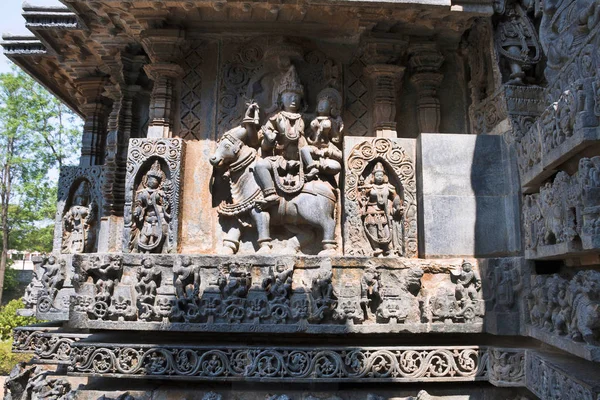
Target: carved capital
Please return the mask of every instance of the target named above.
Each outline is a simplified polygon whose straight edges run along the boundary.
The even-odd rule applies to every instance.
[[[148,64],[144,66],[144,70],[150,79],[157,81],[166,78],[175,79],[179,78],[183,76],[184,72],[183,68],[177,64],[165,62],[155,62],[157,63]]]
[[[438,132],[440,123],[440,104],[438,98],[437,91],[443,79],[443,74],[439,73],[439,70],[444,61],[444,57],[437,49],[436,45],[431,43],[412,45],[410,50],[411,54],[409,61],[412,73],[410,80],[416,86],[418,99],[417,102],[419,128],[420,132]]]
[[[395,65],[387,64],[375,64],[365,67],[365,74],[373,81],[373,130],[377,132],[377,136],[388,136],[395,137],[396,121],[395,123],[396,112],[397,94],[399,90],[399,84],[406,68]]]
[[[405,54],[408,46],[408,42],[405,38],[395,36],[386,35],[384,36],[372,36],[365,39],[364,48],[364,58],[367,63],[372,64],[395,64],[399,62]]]
[[[167,63],[177,61],[181,56],[183,44],[185,43],[185,32],[178,29],[150,29],[142,32],[141,37],[142,46],[150,58],[153,63]]]

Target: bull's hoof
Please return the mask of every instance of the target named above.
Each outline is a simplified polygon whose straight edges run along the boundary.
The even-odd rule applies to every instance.
[[[271,253],[272,248],[270,244],[261,244],[257,252],[259,254],[267,254]]]
[[[335,256],[337,253],[335,249],[324,249],[318,253],[318,256],[322,256],[326,257]]]

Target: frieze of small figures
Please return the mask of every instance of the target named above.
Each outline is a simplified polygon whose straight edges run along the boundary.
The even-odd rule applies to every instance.
[[[525,196],[523,207],[523,218],[526,256],[533,259],[559,255],[565,255],[600,248],[600,203],[598,195],[600,188],[600,155],[590,158],[582,158],[579,162],[579,169],[576,174],[569,176],[565,171],[560,171],[553,180],[545,183],[538,193]]]
[[[580,379],[573,377],[569,372],[553,363],[551,359],[533,351],[526,351],[525,357],[526,381],[526,388],[540,398],[544,399],[579,400],[595,400],[600,394],[596,384]]]
[[[256,329],[251,326],[263,325],[265,331],[289,325],[305,330],[311,325],[328,327],[333,330],[355,326],[368,331],[385,326],[406,326],[416,331],[439,325],[438,329],[459,329],[463,325],[481,332],[485,305],[481,291],[482,282],[478,270],[471,261],[453,262],[444,261],[373,259],[362,265],[339,266],[330,258],[315,259],[309,266],[288,257],[270,261],[264,257],[214,262],[212,257],[181,255],[174,256],[130,255],[122,267],[119,255],[83,256],[76,263],[78,269],[76,289],[72,310],[79,316],[74,320],[83,327],[100,326],[96,322],[132,321],[128,328],[145,330],[144,323],[159,323],[172,330],[187,329],[211,330],[216,329]]]
[[[534,328],[577,342],[582,342],[591,346],[600,346],[600,314],[598,310],[600,306],[600,272],[591,270],[577,272],[571,279],[557,274],[532,276],[531,291],[527,299],[530,323]]]

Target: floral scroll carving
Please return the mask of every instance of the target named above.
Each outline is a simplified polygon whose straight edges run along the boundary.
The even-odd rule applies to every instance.
[[[377,138],[356,144],[346,158],[345,197],[346,225],[346,255],[397,255],[411,258],[417,256],[417,215],[415,169],[414,163],[401,146],[392,140],[384,138]],[[373,240],[373,234],[367,235],[370,226],[379,222],[387,224],[390,236],[384,245],[380,243],[384,235],[380,235],[379,240]],[[368,200],[363,197],[371,195],[377,197],[382,190],[390,195],[390,204],[368,208]],[[389,182],[385,188],[380,183],[365,181],[378,168],[386,174]],[[386,218],[368,218],[370,213],[374,215],[376,211],[381,211]],[[374,210],[379,207],[381,210]]]

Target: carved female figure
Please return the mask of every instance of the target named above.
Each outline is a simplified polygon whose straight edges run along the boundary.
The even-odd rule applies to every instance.
[[[404,210],[403,201],[403,192],[397,193],[395,187],[388,183],[388,178],[384,167],[382,163],[378,161],[373,170],[369,182],[358,187],[360,194],[360,202],[362,206],[362,213],[364,226],[366,235],[374,251],[374,256],[389,256],[394,252],[402,254],[402,228],[401,221],[403,217]]]
[[[300,149],[304,148],[307,144],[304,134],[305,124],[300,112],[304,94],[304,88],[300,82],[293,64],[281,80],[278,90],[281,110],[270,117],[258,133],[261,140],[262,159],[257,160],[254,172],[257,182],[261,188],[264,196],[264,203],[269,206],[279,202],[279,197],[275,188],[275,183],[281,191],[290,194],[295,194],[302,189],[304,182],[304,169],[301,164],[310,166],[307,176],[312,177],[316,176],[318,172],[309,152],[302,152],[302,158]]]
[[[135,205],[133,214],[134,228],[138,233],[133,235],[134,240],[132,250],[147,253],[154,253],[161,252],[166,238],[168,234],[169,222],[171,217],[169,213],[170,207],[168,196],[163,189],[166,177],[162,169],[157,159],[142,180],[143,188],[136,193],[135,200]]]
[[[341,170],[341,165],[343,157],[342,152],[339,147],[341,146],[343,132],[343,121],[339,115],[341,107],[341,95],[336,89],[328,88],[321,91],[317,97],[318,102],[317,109],[317,117],[310,123],[310,133],[305,137],[309,145],[300,149],[303,159],[309,160],[313,160],[313,164],[306,165],[308,171],[307,180],[316,175],[313,171],[317,171],[329,176],[336,176]]]
[[[73,196],[73,204],[65,214],[63,218],[63,238],[62,253],[82,253],[91,251],[93,243],[93,236],[92,227],[95,222],[95,211],[93,202],[90,199],[89,183],[86,181],[82,181]]]

